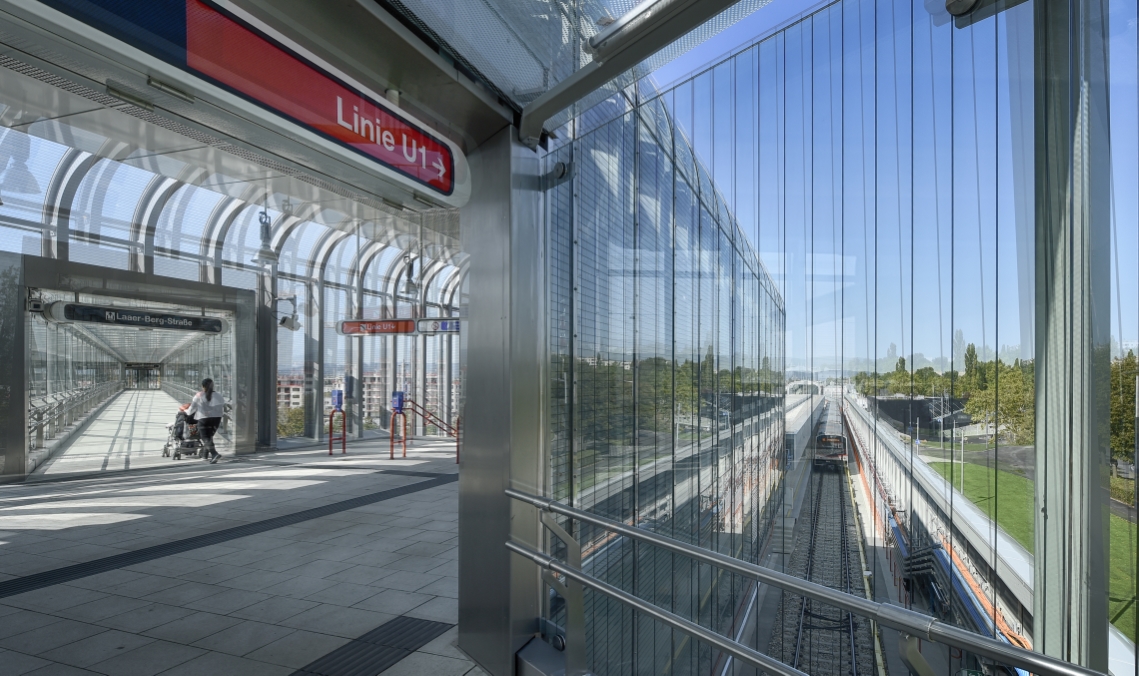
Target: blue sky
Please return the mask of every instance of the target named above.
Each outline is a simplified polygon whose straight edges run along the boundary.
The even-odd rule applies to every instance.
[[[674,114],[787,297],[788,362],[825,361],[837,353],[863,358],[917,352],[930,359],[949,356],[958,329],[966,341],[994,351],[1021,345],[1005,355],[1033,356],[1033,215],[1031,2],[962,30],[926,14],[922,0],[910,7],[897,2],[849,0],[798,25],[794,22],[825,4],[776,0],[751,16],[659,69],[653,77],[662,90],[677,86],[671,95]],[[1114,0],[1110,41],[1113,167],[1112,336],[1120,343],[1139,341],[1139,227],[1139,155],[1135,9],[1121,0]],[[791,25],[782,36],[748,52],[750,45]],[[733,64],[701,73],[734,53]],[[758,95],[748,89],[747,82],[758,82]]]

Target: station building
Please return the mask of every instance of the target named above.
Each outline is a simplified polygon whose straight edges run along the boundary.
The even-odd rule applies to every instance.
[[[1139,538],[1134,471],[1139,435],[1139,6],[1131,0],[193,0],[0,0],[0,421],[0,674],[488,674],[492,676],[662,674],[1139,674]]]

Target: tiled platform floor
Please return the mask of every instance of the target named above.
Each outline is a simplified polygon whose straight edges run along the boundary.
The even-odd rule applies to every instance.
[[[457,482],[448,483],[252,535],[0,598],[0,676],[73,674],[148,675],[291,674],[400,615],[453,624],[457,623]],[[322,450],[257,455],[210,465],[193,460],[161,469],[61,482],[0,487],[0,587],[18,578],[264,520],[457,473],[452,444],[416,442],[406,460],[388,461],[386,443],[350,447],[350,455],[330,457]],[[454,646],[454,627],[382,673],[389,675],[429,674],[437,676],[483,673]]]

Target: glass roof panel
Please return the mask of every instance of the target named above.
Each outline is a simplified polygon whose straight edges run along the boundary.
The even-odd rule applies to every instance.
[[[465,2],[449,0],[389,0],[397,9],[441,39],[518,106],[524,106],[592,60],[584,46],[589,39],[640,4],[640,0],[476,0]],[[765,6],[773,0],[742,0],[680,38],[620,77],[617,85],[605,88],[583,101],[577,110],[583,110],[614,93],[619,88],[637,81]],[[564,113],[547,122],[547,130],[560,126],[570,114]]]

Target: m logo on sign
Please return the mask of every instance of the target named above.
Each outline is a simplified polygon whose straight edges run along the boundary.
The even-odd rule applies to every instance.
[[[108,322],[114,322],[116,319],[116,313],[113,311],[105,311],[105,317]]]

